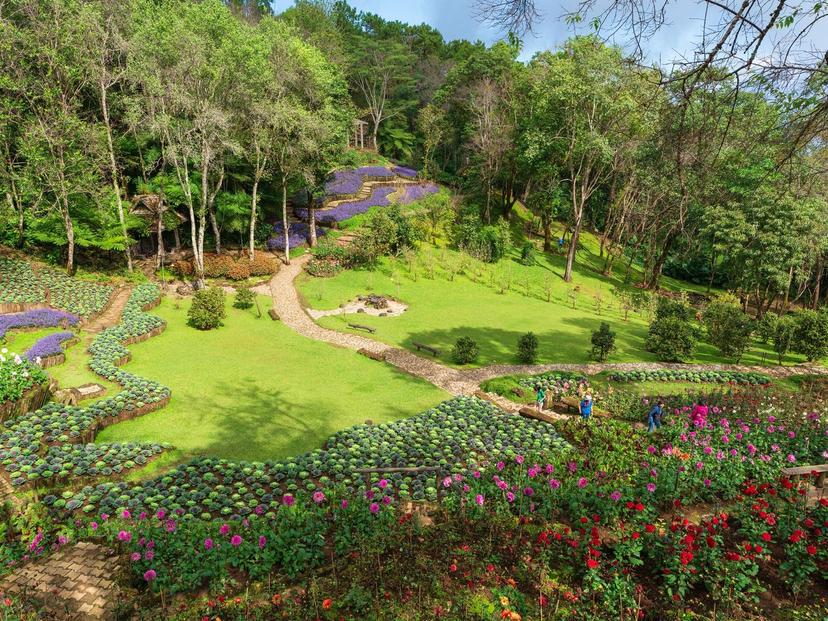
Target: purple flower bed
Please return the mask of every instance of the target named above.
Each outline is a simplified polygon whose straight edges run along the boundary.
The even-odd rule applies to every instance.
[[[439,188],[436,184],[429,182],[406,186],[402,196],[398,202],[402,205],[408,205],[429,195],[438,192]]]
[[[289,242],[291,248],[301,246],[307,242],[310,233],[308,224],[304,222],[295,222],[290,224],[288,228]],[[284,229],[282,223],[276,223],[273,227],[273,236],[267,242],[267,246],[270,251],[285,251]],[[318,227],[316,230],[318,238],[326,234],[325,229]]]
[[[59,354],[63,352],[62,344],[74,337],[74,333],[65,331],[51,334],[36,341],[30,349],[26,352],[26,356],[30,362],[35,362],[38,358],[42,359],[50,356]]]
[[[77,316],[67,312],[53,309],[38,309],[17,313],[0,315],[0,337],[4,337],[8,330],[18,328],[43,327],[55,327],[65,320],[71,325],[76,325],[80,319]]]
[[[365,180],[380,180],[391,179],[395,177],[397,173],[382,166],[367,166],[354,169],[337,171],[333,173],[332,178],[325,184],[325,195],[329,197],[357,194]]]
[[[372,207],[379,206],[389,206],[391,202],[388,197],[397,189],[393,187],[376,187],[368,198],[356,201],[344,202],[331,209],[321,210],[317,210],[315,213],[316,222],[320,224],[329,224],[342,221],[367,211]],[[308,217],[307,209],[300,208],[295,210],[297,216],[304,219]]]
[[[396,166],[391,169],[397,176],[402,177],[408,179],[413,179],[417,177],[419,173],[415,170],[407,167]]]

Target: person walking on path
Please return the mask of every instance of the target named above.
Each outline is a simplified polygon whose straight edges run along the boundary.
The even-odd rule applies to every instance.
[[[535,387],[536,391],[536,405],[538,412],[542,411],[544,406],[546,395],[543,386],[538,383]]]
[[[579,404],[579,411],[581,416],[584,421],[588,421],[591,415],[593,403],[591,395],[587,394]]]
[[[661,427],[663,412],[664,402],[660,400],[650,409],[648,416],[648,433],[652,433],[656,429]]]

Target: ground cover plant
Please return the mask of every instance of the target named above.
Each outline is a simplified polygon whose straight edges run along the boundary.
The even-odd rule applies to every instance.
[[[49,267],[42,266],[35,269],[29,262],[0,256],[0,303],[45,303],[48,290],[50,305],[76,315],[85,317],[100,312],[107,303],[114,289],[110,286],[70,277]]]
[[[39,364],[41,360],[50,356],[58,355],[63,353],[63,347],[66,342],[77,337],[73,332],[62,331],[50,334],[37,340],[30,348],[26,350],[26,356],[28,360]]]
[[[673,382],[680,381],[698,383],[727,383],[761,385],[769,384],[772,380],[770,376],[762,373],[754,372],[721,371],[687,370],[677,369],[656,369],[647,370],[620,372],[611,372],[608,377],[611,382],[650,382],[654,381],[667,382]]]
[[[0,315],[0,338],[3,338],[8,331],[16,329],[29,328],[56,327],[60,325],[74,326],[78,324],[79,320],[77,316],[67,312],[55,309],[37,309],[16,313],[4,314]]]

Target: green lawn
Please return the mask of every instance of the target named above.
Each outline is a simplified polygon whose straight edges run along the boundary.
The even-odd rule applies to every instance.
[[[203,333],[185,325],[188,302],[176,303],[167,298],[152,313],[164,318],[169,326],[163,335],[129,347],[134,357],[126,369],[141,376],[161,381],[172,389],[172,398],[167,408],[105,429],[96,440],[100,442],[131,441],[160,441],[174,444],[179,450],[164,462],[201,454],[233,459],[263,460],[287,457],[320,447],[331,433],[366,421],[385,422],[416,414],[449,397],[445,393],[425,382],[353,352],[303,338],[279,322],[257,317],[255,309],[243,311],[229,307],[224,327]],[[262,309],[269,308],[269,298],[261,297]]]
[[[494,266],[480,263],[449,249],[424,246],[418,258],[412,262],[401,259],[384,259],[376,270],[349,270],[329,279],[302,276],[298,282],[306,305],[320,309],[334,308],[360,294],[375,293],[393,296],[407,303],[410,308],[400,317],[384,318],[359,315],[358,322],[377,328],[374,338],[413,350],[413,342],[427,343],[441,350],[440,361],[451,364],[449,351],[459,336],[470,336],[479,344],[480,354],[476,364],[513,363],[518,337],[529,330],[539,337],[539,363],[581,363],[590,361],[590,335],[605,320],[617,333],[617,350],[610,358],[609,362],[652,361],[656,358],[643,349],[649,318],[631,312],[627,322],[612,289],[622,284],[618,276],[608,278],[589,268],[598,264],[596,239],[585,234],[585,242],[579,254],[573,284],[562,281],[564,257],[554,253],[538,253],[536,264],[528,267],[518,263],[519,251]],[[741,360],[746,364],[771,364],[776,360],[769,347],[757,343]],[[725,362],[712,345],[700,342],[694,362],[703,363]],[[348,332],[347,323],[356,317],[340,315],[322,318],[319,323],[330,328]],[[681,283],[666,278],[664,285],[677,289]],[[788,356],[786,363],[803,361],[802,357]],[[451,275],[463,264],[462,273]]]

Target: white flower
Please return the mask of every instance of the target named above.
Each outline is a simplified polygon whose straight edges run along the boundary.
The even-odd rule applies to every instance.
[[[0,349],[0,353],[4,354],[8,353],[8,349],[4,347],[1,351]]]

